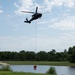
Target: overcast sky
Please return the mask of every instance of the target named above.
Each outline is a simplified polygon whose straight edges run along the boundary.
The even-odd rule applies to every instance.
[[[30,51],[34,51],[38,52],[39,51],[48,51],[46,52],[53,50],[51,49],[55,49],[57,51],[64,51],[64,49],[69,49],[67,48],[71,47],[75,45],[75,0],[0,0],[0,51],[18,51],[23,50]],[[43,14],[42,18],[37,20],[38,21],[34,21],[30,24],[24,23],[24,21],[26,18],[30,19],[32,14],[25,14],[20,11],[26,10],[27,11],[31,11],[35,12],[35,9],[38,5],[38,12],[42,13]],[[37,39],[36,46],[36,50],[35,49],[35,29],[37,29],[37,36],[36,41]],[[50,13],[47,13],[48,12]]]

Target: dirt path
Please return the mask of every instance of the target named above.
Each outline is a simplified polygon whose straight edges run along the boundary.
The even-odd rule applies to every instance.
[[[1,61],[0,60],[0,65],[8,65],[10,64],[5,63]]]

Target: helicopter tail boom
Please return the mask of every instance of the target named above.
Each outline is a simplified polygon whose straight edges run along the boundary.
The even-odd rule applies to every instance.
[[[25,23],[31,23],[31,21],[28,21],[27,17],[25,22],[24,20]]]

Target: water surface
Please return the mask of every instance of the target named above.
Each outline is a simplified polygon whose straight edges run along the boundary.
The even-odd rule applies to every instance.
[[[51,66],[41,65],[37,65],[37,69],[35,71],[34,69],[34,65],[11,65],[11,69],[14,71],[23,72],[27,72],[40,73],[46,73],[50,67],[55,67],[56,71],[58,75],[75,75],[75,67],[63,66]]]

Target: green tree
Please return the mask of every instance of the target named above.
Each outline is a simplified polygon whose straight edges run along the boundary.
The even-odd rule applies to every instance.
[[[27,53],[23,50],[19,52],[19,56],[21,61],[25,61],[26,59],[25,54]]]
[[[47,59],[47,53],[45,51],[41,51],[37,53],[36,56],[36,60],[41,61],[46,61]]]
[[[48,55],[48,61],[55,61],[56,59],[56,50],[52,49],[53,50],[47,53]]]
[[[25,56],[26,60],[30,61],[35,60],[35,52],[31,52],[33,51],[29,52],[28,50],[25,54]]]
[[[74,51],[70,57],[70,61],[71,63],[75,63],[75,53]]]
[[[62,53],[61,52],[57,52],[56,55],[56,61],[62,61]]]
[[[74,47],[70,47],[68,50],[68,54],[69,54],[68,60],[72,63],[75,63],[75,46],[72,46]]]
[[[68,52],[68,53],[70,56],[73,52],[73,48],[71,47],[69,47]]]

